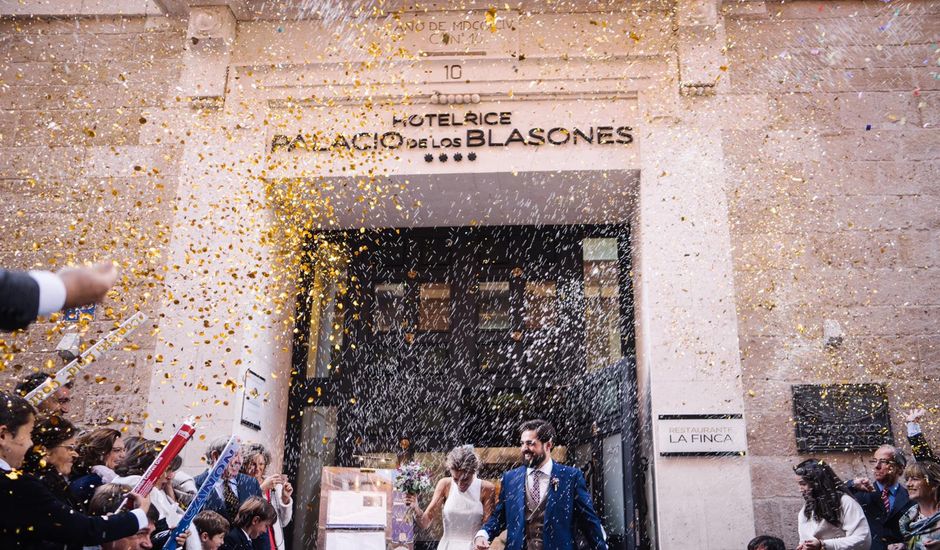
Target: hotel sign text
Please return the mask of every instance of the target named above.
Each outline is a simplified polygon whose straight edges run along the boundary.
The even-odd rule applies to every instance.
[[[391,117],[391,129],[383,131],[367,131],[351,133],[327,133],[320,130],[300,132],[295,135],[275,134],[271,142],[271,152],[312,151],[316,152],[350,150],[366,151],[383,150],[424,150],[489,147],[526,146],[554,146],[588,144],[593,145],[628,145],[634,142],[632,126],[614,124],[606,125],[537,127],[519,128],[514,126],[512,112],[502,111],[474,112],[469,111],[462,113],[444,112],[398,115]]]

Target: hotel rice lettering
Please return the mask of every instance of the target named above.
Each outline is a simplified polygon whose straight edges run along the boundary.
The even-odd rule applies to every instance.
[[[462,114],[447,112],[399,115],[391,116],[392,130],[329,134],[319,130],[311,132],[300,132],[295,135],[275,134],[271,142],[271,152],[358,150],[441,149],[488,147],[560,145],[629,145],[633,143],[633,127],[624,125],[561,126],[518,128],[513,126],[512,112],[480,112],[468,111]],[[433,130],[463,128],[462,132],[446,136],[424,135],[412,136],[402,133],[411,130]]]

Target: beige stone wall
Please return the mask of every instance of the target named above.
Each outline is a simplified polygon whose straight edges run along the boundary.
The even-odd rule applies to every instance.
[[[940,171],[940,86],[936,41],[940,33],[940,5],[936,2],[800,2],[768,4],[766,10],[740,10],[726,19],[730,88],[729,104],[738,106],[738,118],[724,129],[723,138],[731,209],[736,287],[757,532],[782,536],[791,547],[797,543],[796,516],[801,503],[790,467],[798,462],[793,428],[790,386],[797,383],[878,381],[888,385],[896,440],[906,443],[902,410],[921,404],[936,406],[940,375]],[[843,454],[827,457],[845,477],[866,474],[868,455]],[[844,345],[830,352],[823,347],[822,325],[825,318],[837,321],[845,331]],[[940,445],[940,413],[935,408],[925,429],[935,446]]]
[[[139,431],[145,409],[157,335],[152,328],[158,317],[177,182],[181,138],[168,136],[166,122],[189,108],[176,98],[186,23],[161,17],[144,18],[96,17],[73,19],[0,19],[0,235],[0,266],[23,269],[56,269],[72,261],[112,259],[118,262],[124,276],[115,293],[100,307],[85,337],[86,343],[110,330],[114,320],[126,318],[139,306],[153,320],[130,339],[131,346],[115,351],[87,370],[86,378],[77,382],[72,409],[73,419],[81,423],[128,423],[131,433]],[[21,335],[0,334],[6,348],[1,358],[0,387],[7,390],[29,369],[59,367],[62,363],[53,352],[63,325],[43,321]]]

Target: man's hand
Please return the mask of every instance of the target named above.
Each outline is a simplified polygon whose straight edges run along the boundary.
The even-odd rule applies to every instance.
[[[187,540],[190,535],[188,528],[178,535],[175,540],[178,548],[184,548]]]
[[[68,268],[61,270],[57,274],[64,284],[66,291],[65,309],[100,302],[115,283],[117,279],[117,270],[111,262],[101,262],[90,268],[83,267],[79,268]]]
[[[861,491],[870,492],[874,492],[875,488],[869,479],[862,477],[853,479],[853,488]]]
[[[485,537],[479,536],[474,539],[474,550],[484,550],[490,548],[490,543]]]
[[[912,423],[918,423],[920,418],[925,414],[926,414],[926,410],[922,408],[917,408],[909,411],[905,418],[905,422]]]
[[[801,546],[803,550],[822,550],[822,543],[819,539],[813,538],[801,542]]]
[[[921,541],[927,550],[940,550],[940,540],[930,539],[925,539]]]
[[[140,494],[133,492],[129,492],[128,496],[131,500],[134,509],[140,509],[146,513],[149,509],[151,504],[149,495],[145,496],[141,496]]]

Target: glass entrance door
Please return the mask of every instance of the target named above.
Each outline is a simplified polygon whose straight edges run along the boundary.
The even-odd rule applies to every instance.
[[[560,435],[555,459],[582,467],[615,548],[628,548],[634,526],[633,444],[623,407],[634,408],[634,394],[626,390],[632,371],[633,339],[628,234],[623,227],[540,227],[434,228],[335,234],[335,242],[348,252],[348,261],[335,271],[336,280],[320,285],[318,304],[300,312],[295,357],[296,370],[288,432],[288,471],[299,476],[317,476],[300,470],[326,466],[393,468],[402,460],[418,458],[444,476],[443,456],[457,444],[473,443],[485,460],[482,475],[495,479],[518,463],[518,425],[524,420],[543,417],[554,424]],[[324,460],[305,459],[316,424],[301,420],[311,409],[328,410],[330,436],[313,446]],[[296,516],[294,528],[309,533],[318,516],[317,503],[310,499]],[[440,533],[432,529],[418,535],[431,548]]]

